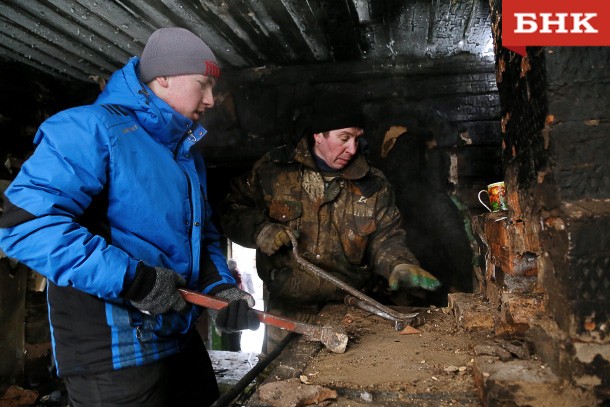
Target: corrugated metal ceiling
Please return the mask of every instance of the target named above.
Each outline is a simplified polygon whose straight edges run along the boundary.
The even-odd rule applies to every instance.
[[[89,82],[92,76],[105,77],[125,63],[131,56],[140,54],[149,35],[158,27],[183,26],[201,36],[215,52],[225,71],[264,66],[277,66],[355,60],[390,60],[403,57],[432,58],[465,52],[488,57],[492,54],[491,25],[488,2],[481,0],[249,0],[148,0],[77,0],[73,1],[51,0],[1,0],[0,5],[0,58],[24,63],[49,73]]]

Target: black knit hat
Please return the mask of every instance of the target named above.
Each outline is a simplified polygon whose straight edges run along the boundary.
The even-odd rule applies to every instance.
[[[201,74],[217,78],[221,75],[216,57],[204,41],[187,29],[176,27],[168,27],[159,29],[152,33],[146,44],[141,57],[139,67],[139,77],[142,82],[147,83],[159,76],[169,76],[191,74]]]
[[[311,121],[311,131],[313,134],[333,130],[352,127],[364,128],[365,121],[359,101],[353,95],[336,93],[338,94],[328,94],[320,96],[314,101],[313,110]]]

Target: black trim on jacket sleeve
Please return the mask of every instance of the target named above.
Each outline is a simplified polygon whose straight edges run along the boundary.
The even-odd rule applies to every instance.
[[[136,301],[140,301],[153,290],[156,280],[156,272],[154,268],[140,262],[137,266],[135,276],[133,281],[124,291],[124,296],[127,300]]]
[[[200,266],[199,275],[199,286],[201,290],[221,280],[221,276],[219,272],[211,258],[208,252],[207,247],[208,242],[204,240],[201,246]]]
[[[36,216],[25,210],[11,203],[5,195],[4,198],[4,207],[2,216],[0,216],[0,228],[7,228],[15,226],[26,222],[32,220],[36,218]]]
[[[228,284],[220,284],[212,289],[209,293],[209,295],[213,295],[213,296],[223,291],[231,288],[235,288],[235,286]]]
[[[101,192],[98,194],[92,197],[92,200],[88,207],[84,210],[83,214],[76,219],[76,222],[87,229],[91,234],[100,236],[105,239],[107,243],[112,243],[110,224],[108,217],[109,200],[108,193],[108,187],[106,184]]]

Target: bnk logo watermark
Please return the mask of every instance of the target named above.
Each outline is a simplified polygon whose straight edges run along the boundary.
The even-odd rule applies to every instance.
[[[610,46],[610,2],[603,0],[502,0],[502,45],[522,55],[526,55],[525,46]]]

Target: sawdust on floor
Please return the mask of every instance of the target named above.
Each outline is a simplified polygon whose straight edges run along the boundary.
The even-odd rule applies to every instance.
[[[475,345],[489,339],[491,333],[482,331],[472,333],[457,329],[453,315],[445,313],[442,309],[434,308],[423,310],[427,322],[418,328],[419,333],[401,334],[395,330],[392,323],[368,312],[351,308],[340,323],[349,336],[348,348],[344,354],[337,354],[324,349],[315,355],[300,378],[306,383],[335,388],[350,389],[366,393],[392,392],[404,395],[423,394],[447,395],[448,403],[457,395],[477,394],[472,374]]]

